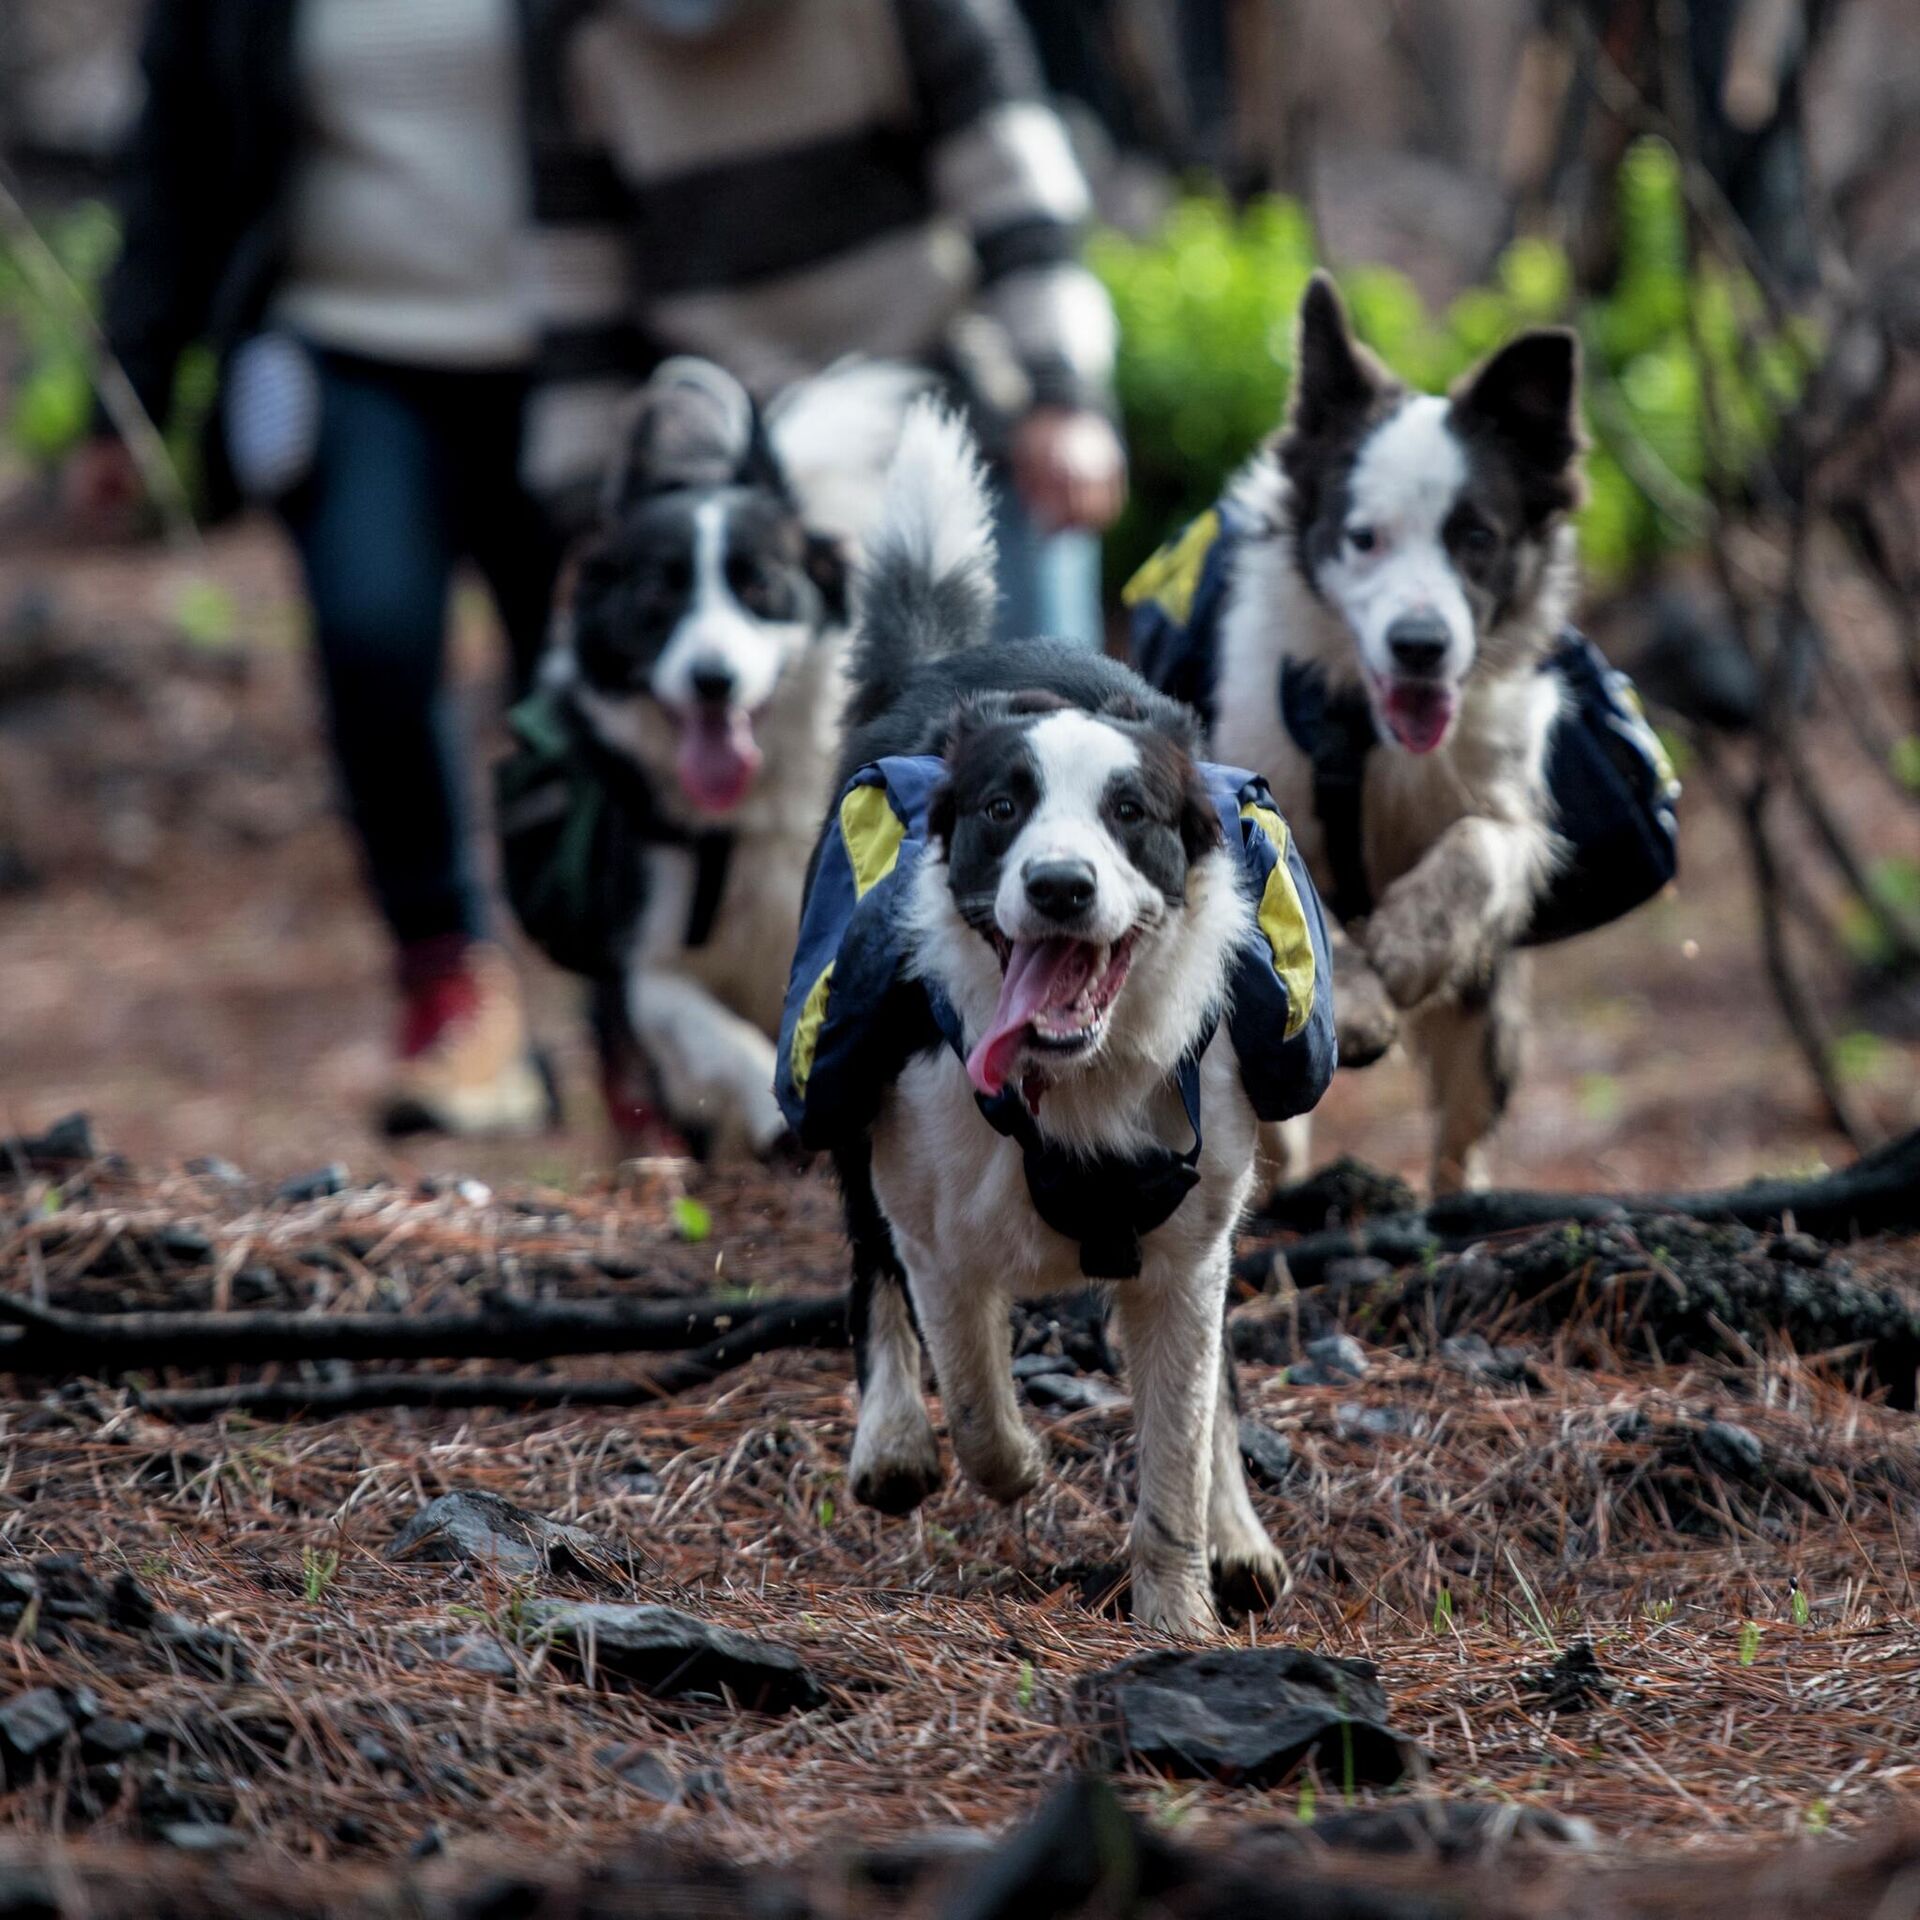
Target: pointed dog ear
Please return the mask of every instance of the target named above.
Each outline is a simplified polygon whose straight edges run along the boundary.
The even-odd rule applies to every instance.
[[[1311,277],[1303,297],[1297,322],[1294,378],[1287,427],[1293,435],[1310,438],[1323,434],[1358,413],[1365,412],[1390,383],[1375,359],[1354,339],[1344,305],[1330,276],[1320,270]]]
[[[1529,330],[1497,351],[1456,390],[1452,412],[1462,435],[1489,434],[1517,465],[1526,484],[1529,511],[1541,516],[1577,505],[1581,494],[1575,467],[1585,446],[1579,411],[1579,344],[1570,329]]]
[[[723,486],[751,476],[760,462],[772,463],[753,403],[742,384],[712,362],[682,356],[664,362],[634,397],[628,415],[621,451],[609,473],[603,495],[603,516],[614,520],[651,495],[672,490]]]
[[[820,593],[829,625],[846,625],[850,618],[852,557],[849,543],[835,536],[810,532],[805,535],[804,569]]]

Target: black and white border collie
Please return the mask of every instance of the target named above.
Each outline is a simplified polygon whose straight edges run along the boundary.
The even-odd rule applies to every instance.
[[[813,827],[829,798],[845,690],[848,564],[879,503],[882,478],[920,375],[892,364],[849,362],[787,392],[761,416],[743,387],[713,363],[684,358],[667,361],[637,395],[622,457],[606,484],[601,525],[579,554],[563,599],[548,671],[605,747],[643,775],[661,826],[646,849],[643,903],[625,967],[625,1013],[659,1103],[674,1126],[720,1155],[770,1153],[785,1133],[771,1089],[785,969],[797,928]],[[716,901],[695,906],[712,870],[721,873]]]
[[[1214,703],[1213,751],[1266,776],[1324,894],[1334,883],[1314,808],[1314,765],[1284,725],[1277,689],[1283,659],[1319,668],[1333,693],[1363,688],[1382,747],[1365,759],[1362,855],[1376,909],[1336,954],[1342,1061],[1356,1064],[1380,1054],[1402,1028],[1427,1074],[1436,1117],[1432,1181],[1437,1192],[1486,1185],[1486,1144],[1512,1091],[1526,1020],[1524,961],[1514,950],[1560,857],[1545,773],[1563,683],[1538,669],[1567,622],[1576,588],[1573,511],[1582,497],[1577,341],[1566,330],[1529,331],[1497,352],[1445,397],[1409,391],[1354,339],[1332,281],[1316,274],[1303,297],[1291,410],[1280,435],[1237,482],[1232,498],[1255,529],[1238,555],[1222,623]],[[1304,1160],[1306,1121],[1288,1123],[1283,1162]]]
[[[855,1247],[854,1316],[862,1385],[850,1480],[857,1499],[893,1513],[908,1511],[940,1483],[939,1449],[921,1390],[922,1341],[932,1357],[955,1450],[966,1475],[990,1497],[1012,1502],[1037,1483],[1043,1455],[1015,1400],[1008,1326],[1009,1301],[1085,1285],[1074,1245],[1039,1219],[1018,1147],[984,1118],[975,1094],[1020,1088],[1042,1141],[1084,1155],[1132,1156],[1192,1139],[1171,1077],[1223,1007],[1231,961],[1254,915],[1198,769],[1195,717],[1119,665],[1056,641],[990,645],[995,555],[980,465],[965,427],[924,402],[908,421],[863,579],[843,777],[890,755],[944,755],[944,781],[927,811],[927,846],[900,908],[907,969],[941,993],[961,1024],[956,1044],[918,1051],[886,1091],[869,1139],[837,1157]],[[1256,1121],[1223,1023],[1199,1060],[1203,1137],[1198,1183],[1163,1224],[1144,1235],[1141,1273],[1113,1286],[1112,1311],[1130,1372],[1138,1436],[1138,1507],[1132,1535],[1133,1616],[1148,1628],[1195,1635],[1214,1623],[1210,1572],[1241,1592],[1278,1595],[1282,1569],[1243,1482],[1231,1370],[1221,1336],[1233,1230],[1253,1180]]]

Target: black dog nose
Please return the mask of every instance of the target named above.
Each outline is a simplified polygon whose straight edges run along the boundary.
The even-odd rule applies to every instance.
[[[1094,900],[1097,883],[1093,868],[1085,861],[1069,859],[1038,861],[1025,870],[1024,881],[1029,900],[1038,911],[1052,919],[1066,921],[1083,913]]]
[[[1389,625],[1386,636],[1388,646],[1397,668],[1409,674],[1431,676],[1437,672],[1450,644],[1450,632],[1441,617],[1432,613],[1418,613],[1400,616]]]
[[[702,703],[722,705],[730,702],[735,686],[735,678],[730,668],[715,662],[702,662],[691,668],[690,679],[693,692]]]

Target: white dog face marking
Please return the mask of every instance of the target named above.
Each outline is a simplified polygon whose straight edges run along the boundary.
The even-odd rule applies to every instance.
[[[735,583],[746,589],[762,562],[730,536],[737,503],[723,496],[701,500],[691,513],[690,597],[653,667],[649,684],[655,699],[670,709],[684,714],[715,700],[753,714],[766,704],[790,662],[805,648],[811,633],[801,619],[760,618],[750,614],[738,596]]]
[[[997,1002],[967,1060],[978,1090],[996,1094],[1012,1077],[1054,1072],[1097,1055],[1140,943],[1156,941],[1185,908],[1190,865],[1220,843],[1221,830],[1186,739],[1163,727],[1056,706],[1048,696],[1004,696],[960,717],[947,755],[948,779],[929,814],[929,834],[945,848],[948,890],[957,919],[997,955],[1001,971]]]
[[[1362,442],[1349,477],[1346,521],[1335,554],[1316,569],[1315,584],[1346,618],[1369,676],[1386,682],[1413,664],[1436,680],[1453,685],[1464,679],[1475,658],[1474,616],[1444,536],[1468,476],[1466,453],[1451,430],[1449,402],[1421,394],[1407,400]]]
[[[1037,779],[1037,800],[1003,858],[993,915],[1000,930],[1010,941],[1045,939],[1069,930],[1075,938],[1108,944],[1165,909],[1160,896],[1132,864],[1114,834],[1107,791],[1140,772],[1141,758],[1137,745],[1118,730],[1079,712],[1065,711],[1038,719],[1027,732],[1027,748]],[[1068,872],[1085,875],[1061,891],[1048,887],[1047,875]],[[1089,891],[1083,911],[1071,907],[1082,885]]]

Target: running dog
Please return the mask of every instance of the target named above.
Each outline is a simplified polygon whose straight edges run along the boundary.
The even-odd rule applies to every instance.
[[[507,822],[509,886],[534,937],[565,964],[619,979],[625,1020],[663,1114],[687,1140],[718,1154],[771,1154],[786,1132],[773,1096],[774,1041],[814,828],[829,798],[845,693],[849,565],[920,375],[880,363],[849,363],[789,392],[762,416],[739,383],[709,362],[678,358],[663,365],[637,397],[623,458],[607,482],[600,525],[574,560],[535,714],[516,717],[523,742],[548,736],[557,743],[555,783],[599,803],[606,837],[556,830],[518,862]],[[557,951],[554,865],[572,855],[604,870],[576,877],[594,916],[589,960]],[[515,818],[537,818],[539,793],[516,795]]]
[[[1488,1140],[1512,1092],[1527,1018],[1522,944],[1595,925],[1645,898],[1672,876],[1672,781],[1622,679],[1566,627],[1576,588],[1573,512],[1583,496],[1577,341],[1565,330],[1528,331],[1494,354],[1445,397],[1409,391],[1354,339],[1332,282],[1316,275],[1304,295],[1289,418],[1220,505],[1134,583],[1136,657],[1158,685],[1185,688],[1210,713],[1213,751],[1266,776],[1346,939],[1336,938],[1342,1064],[1365,1065],[1404,1031],[1427,1073],[1437,1121],[1431,1175],[1437,1193],[1486,1185]],[[1167,646],[1169,604],[1188,622],[1211,591],[1218,631],[1203,648],[1186,632]],[[1304,1124],[1268,1144],[1282,1165],[1304,1159]]]
[[[922,1340],[931,1354],[955,1451],[969,1479],[997,1501],[1019,1500],[1039,1479],[1043,1452],[1020,1416],[1010,1367],[1009,1301],[1108,1280],[1138,1421],[1139,1497],[1132,1538],[1134,1616],[1147,1627],[1192,1635],[1214,1621],[1209,1572],[1239,1595],[1276,1596],[1281,1566],[1246,1492],[1222,1324],[1233,1234],[1253,1177],[1257,1125],[1310,1107],[1332,1072],[1332,1016],[1319,905],[1262,782],[1200,762],[1195,718],[1120,665],[1056,641],[990,646],[995,557],[981,469],[965,427],[924,402],[908,421],[862,578],[841,795],[816,854],[781,1039],[781,1099],[804,1144],[832,1146],[848,1209],[861,1398],[850,1472],[854,1497],[887,1513],[907,1513],[940,1483],[939,1448],[921,1391]]]

